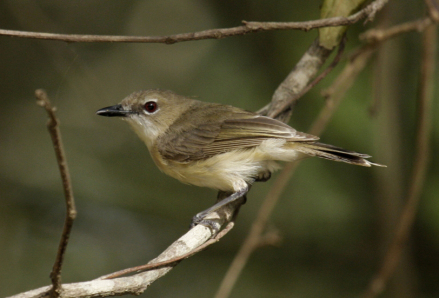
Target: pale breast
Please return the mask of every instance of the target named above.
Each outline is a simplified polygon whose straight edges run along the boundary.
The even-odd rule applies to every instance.
[[[275,161],[267,160],[265,155],[260,152],[257,147],[252,149],[238,150],[217,155],[205,160],[184,163],[172,161],[165,161],[159,156],[155,160],[159,168],[165,173],[179,180],[184,183],[226,191],[237,191],[243,188],[248,184],[252,184],[259,173],[268,171],[272,172],[280,168]]]

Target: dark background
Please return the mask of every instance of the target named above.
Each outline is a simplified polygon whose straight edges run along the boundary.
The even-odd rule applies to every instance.
[[[275,31],[225,39],[188,42],[173,44],[71,43],[0,37],[0,285],[0,296],[10,295],[49,284],[49,275],[55,256],[64,220],[65,208],[59,174],[46,124],[46,113],[35,104],[34,89],[44,88],[57,108],[78,210],[62,274],[63,282],[85,281],[113,271],[145,263],[157,255],[187,230],[191,216],[213,204],[216,191],[185,185],[164,175],[154,166],[145,146],[124,122],[95,116],[96,109],[117,103],[133,91],[152,88],[168,89],[207,101],[233,105],[255,111],[269,102],[273,93],[317,35],[317,31]],[[389,168],[363,168],[311,158],[300,165],[272,216],[269,227],[279,229],[283,240],[279,247],[260,247],[252,256],[232,292],[232,297],[352,297],[362,293],[381,264],[382,256],[396,226],[397,215],[406,198],[413,163],[416,120],[416,99],[420,57],[420,34],[410,33],[389,42],[382,48],[380,65],[373,59],[361,74],[335,114],[322,138],[323,142],[374,155],[373,161],[386,164]],[[319,18],[320,1],[226,1],[176,0],[154,1],[110,0],[54,1],[8,0],[0,2],[0,28],[42,32],[123,35],[163,35],[237,26],[243,21],[305,21]],[[385,297],[439,297],[439,164],[435,154],[439,149],[439,117],[434,117],[430,165],[409,246]],[[274,179],[254,186],[233,230],[217,244],[183,262],[163,278],[154,283],[142,296],[147,297],[212,297],[246,234]],[[344,59],[332,74],[299,101],[289,124],[301,131],[306,131],[324,104],[319,92],[330,84],[346,63]],[[398,1],[379,14],[374,24],[388,25],[423,17],[423,1]],[[361,21],[348,30],[347,54],[360,43],[357,35],[372,25],[363,26]],[[369,114],[377,79],[382,83],[382,102],[375,118]],[[438,108],[436,90],[432,113],[437,116]]]

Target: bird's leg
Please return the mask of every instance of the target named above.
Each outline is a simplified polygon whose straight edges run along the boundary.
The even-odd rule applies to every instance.
[[[207,209],[195,215],[192,219],[191,227],[193,227],[203,221],[206,216],[224,206],[230,203],[235,201],[246,194],[249,190],[249,186],[247,184],[246,187],[237,191],[233,193],[229,196],[222,200],[218,202],[214,205]]]

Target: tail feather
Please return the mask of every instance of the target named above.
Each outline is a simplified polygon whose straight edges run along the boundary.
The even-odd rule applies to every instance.
[[[369,167],[373,165],[376,166],[386,167],[387,166],[375,163],[374,163],[366,159],[372,157],[369,155],[347,150],[339,147],[317,142],[312,143],[299,143],[301,144],[294,149],[310,156],[315,156],[326,159],[336,161],[357,165]]]

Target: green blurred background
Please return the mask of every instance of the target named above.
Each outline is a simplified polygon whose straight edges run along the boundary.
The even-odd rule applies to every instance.
[[[172,44],[71,43],[0,37],[0,268],[0,296],[7,296],[49,284],[49,275],[55,256],[65,214],[64,200],[57,165],[47,128],[45,112],[35,104],[34,89],[44,88],[57,108],[78,211],[62,274],[62,282],[86,281],[119,269],[147,263],[187,230],[192,216],[214,203],[216,191],[185,185],[159,172],[150,158],[145,146],[124,122],[95,116],[96,109],[117,103],[133,91],[151,88],[168,89],[207,101],[233,105],[250,110],[256,110],[268,103],[274,91],[317,36],[317,32],[277,31],[223,39]],[[361,74],[322,136],[323,142],[374,155],[373,161],[386,164],[388,168],[364,168],[310,158],[301,164],[271,218],[270,227],[278,229],[282,236],[282,245],[261,247],[252,256],[232,292],[232,297],[352,297],[362,293],[381,264],[382,256],[396,226],[395,222],[406,197],[413,162],[416,115],[416,99],[420,57],[420,34],[411,32],[390,42],[379,52],[379,64],[374,59]],[[239,25],[241,20],[268,21],[303,21],[319,18],[320,1],[232,1],[170,0],[132,1],[98,0],[62,1],[2,0],[0,4],[0,28],[42,32],[126,35],[163,35]],[[432,139],[432,155],[419,210],[408,248],[384,297],[439,297],[439,162],[435,155],[439,148],[439,117],[435,117]],[[233,230],[217,244],[183,262],[163,278],[154,283],[142,296],[147,297],[212,297],[254,219],[258,209],[274,179],[254,186]],[[324,104],[320,91],[329,85],[347,62],[343,61],[332,74],[300,100],[289,123],[302,132],[307,130]],[[388,25],[422,17],[424,10],[423,1],[397,1],[380,14],[374,24]],[[347,53],[359,44],[358,35],[366,29],[361,22],[348,30]],[[377,116],[372,117],[369,112],[379,80],[381,99]],[[433,115],[438,113],[438,93],[436,89]]]

